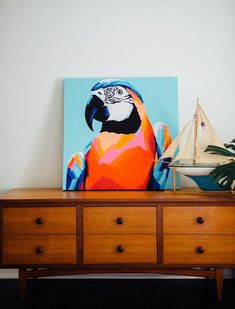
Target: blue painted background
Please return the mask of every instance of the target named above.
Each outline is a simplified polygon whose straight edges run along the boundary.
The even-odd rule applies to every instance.
[[[79,151],[84,151],[86,146],[99,132],[101,125],[102,124],[94,120],[93,125],[94,133],[88,127],[85,120],[85,107],[91,95],[90,89],[98,82],[104,79],[114,78],[116,77],[107,77],[105,78],[65,78],[64,83],[64,135],[63,170],[63,189],[65,189],[67,164],[72,155]],[[168,125],[173,140],[178,135],[178,104],[177,81],[177,77],[127,77],[123,78],[118,77],[117,79],[122,79],[127,81],[133,85],[141,94],[143,98],[147,114],[153,126],[157,122],[163,122]],[[172,175],[169,176],[166,188],[172,188]]]

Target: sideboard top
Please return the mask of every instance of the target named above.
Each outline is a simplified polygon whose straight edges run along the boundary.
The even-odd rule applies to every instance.
[[[235,195],[229,192],[203,192],[196,188],[190,189],[181,189],[175,193],[171,190],[161,191],[64,191],[59,188],[36,189],[32,188],[30,189],[14,189],[0,196],[0,203],[7,204],[14,201],[25,201],[29,202],[30,200],[35,201],[41,201],[82,202],[114,202],[121,201],[152,202],[195,202],[195,204],[198,200],[208,202],[226,202],[235,203]]]

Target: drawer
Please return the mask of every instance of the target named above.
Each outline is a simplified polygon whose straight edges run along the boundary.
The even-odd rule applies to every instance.
[[[131,263],[157,263],[156,235],[130,235],[132,236],[124,235],[85,235],[84,246],[84,264],[98,264]]]
[[[165,235],[164,237],[163,260],[164,264],[235,264],[235,235],[171,235]]]
[[[131,233],[136,234],[149,234],[156,233],[156,207],[84,207],[84,233],[87,234],[125,234]]]
[[[14,264],[25,264],[29,265],[36,264],[76,264],[77,262],[76,247],[77,249],[76,235],[49,235],[45,236],[37,235],[27,235],[21,236],[13,235],[8,235],[4,237],[3,244],[3,264],[7,265]]]
[[[164,207],[163,212],[163,232],[166,233],[179,234],[194,233],[227,234],[235,234],[235,207],[223,206],[192,207],[188,206],[178,206],[176,207]]]
[[[45,234],[76,234],[76,207],[34,207],[30,208],[22,207],[17,207],[15,208],[7,208],[3,210],[3,230],[4,234]]]

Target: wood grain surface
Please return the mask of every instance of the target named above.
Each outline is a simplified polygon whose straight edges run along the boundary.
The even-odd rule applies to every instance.
[[[32,207],[28,208],[16,207],[14,208],[4,208],[3,213],[3,234],[14,234],[18,235],[23,234],[76,234],[76,207]],[[41,224],[36,223],[38,219],[41,219]]]
[[[75,202],[79,203],[82,202],[90,203],[99,201],[104,203],[107,202],[119,203],[123,201],[128,202],[149,202],[153,203],[160,202],[178,202],[185,203],[189,202],[197,204],[199,201],[212,202],[220,202],[226,200],[227,203],[235,203],[235,195],[230,192],[204,192],[198,189],[183,189],[175,193],[171,190],[161,191],[92,191],[63,191],[60,188],[56,189],[53,188],[49,189],[33,189],[15,189],[3,194],[0,198],[0,203],[6,204],[9,206],[17,202],[18,205],[28,202],[33,202],[37,207],[37,201],[48,201],[51,203],[57,203],[62,201],[66,203]]]
[[[84,207],[84,234],[121,234],[125,233],[140,234],[156,234],[156,207],[147,207],[141,206],[139,207],[134,205],[130,207]],[[123,220],[122,224],[118,224],[118,220]]]
[[[34,264],[77,264],[76,241],[76,235],[49,235],[45,236],[39,235],[8,235],[4,237],[3,244],[3,262],[5,265],[16,264],[25,264],[29,265]],[[37,248],[43,248],[42,253],[37,253]]]
[[[220,300],[222,289],[222,267],[235,267],[235,195],[230,192],[204,192],[197,189],[184,189],[176,192],[168,191],[65,191],[57,189],[15,189],[5,194],[0,197],[0,211],[2,215],[2,224],[1,237],[3,245],[2,251],[0,239],[0,254],[2,266],[20,267],[21,278],[20,283],[21,299],[24,299],[26,279],[32,273],[36,276],[40,276],[41,268],[33,271],[28,268],[37,268],[44,265],[43,270],[45,275],[65,273],[102,273],[115,271],[124,273],[143,271],[190,275],[202,275],[216,277],[218,296]],[[122,219],[118,225],[117,218]],[[207,268],[214,269],[212,273]]]
[[[85,235],[84,242],[84,263],[91,264],[95,264],[130,263],[157,263],[157,254],[156,237],[153,233],[153,235],[110,235]],[[118,246],[123,246],[124,250],[122,253],[118,252],[117,249]]]
[[[163,211],[163,229],[164,233],[183,234],[195,233],[204,234],[235,234],[235,207],[225,206],[224,205],[207,207],[203,206],[193,207],[187,206],[179,207],[180,206],[170,207],[164,206]],[[204,222],[200,224],[200,219]]]
[[[164,235],[163,254],[163,260],[164,264],[206,264],[235,264],[235,235]],[[204,250],[204,253],[198,253],[197,248],[201,246]]]

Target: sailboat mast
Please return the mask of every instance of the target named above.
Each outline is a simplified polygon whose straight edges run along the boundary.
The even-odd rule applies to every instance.
[[[197,105],[196,110],[194,116],[194,143],[193,160],[193,164],[196,164],[197,163],[198,151],[197,152],[198,144],[198,119],[199,117],[198,112],[199,100],[197,97]]]

